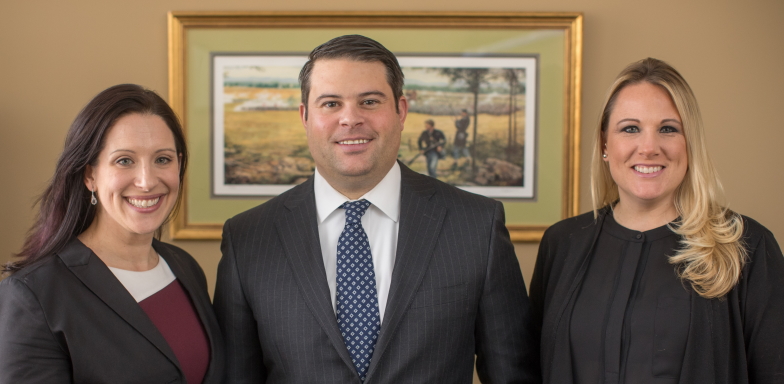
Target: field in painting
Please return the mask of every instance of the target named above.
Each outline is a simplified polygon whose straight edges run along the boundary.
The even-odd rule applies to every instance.
[[[477,102],[479,112],[476,116],[478,121],[476,142],[473,137],[473,114],[468,131],[468,145],[472,150],[473,157],[457,159],[452,158],[452,144],[456,131],[454,122],[460,110],[472,108],[474,94],[467,92],[448,92],[419,89],[412,95],[410,90],[405,90],[412,107],[403,130],[399,159],[418,172],[426,173],[425,156],[418,156],[417,140],[424,128],[424,120],[433,119],[436,128],[444,132],[447,142],[443,159],[438,162],[438,179],[454,185],[484,185],[495,186],[522,185],[524,121],[524,94],[515,95],[515,113],[510,114],[511,96],[496,92],[481,93]],[[312,174],[315,165],[308,149],[306,135],[299,118],[298,109],[300,93],[298,88],[268,88],[237,86],[225,86],[224,91],[225,184],[298,184]]]

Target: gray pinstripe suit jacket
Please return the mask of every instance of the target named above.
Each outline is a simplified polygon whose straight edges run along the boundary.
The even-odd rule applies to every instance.
[[[429,177],[414,172],[401,164],[401,214],[397,253],[386,311],[366,383],[471,383],[475,356],[479,376],[484,382],[501,383],[539,382],[538,341],[532,326],[530,306],[519,266],[504,223],[503,207],[499,202],[462,191]],[[313,183],[311,179],[264,204],[236,216],[225,223],[214,306],[227,344],[227,383],[360,383],[340,333],[332,306],[319,243]]]

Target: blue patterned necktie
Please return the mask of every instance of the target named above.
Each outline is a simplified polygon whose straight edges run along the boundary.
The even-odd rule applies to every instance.
[[[368,238],[361,224],[361,218],[370,205],[370,201],[364,200],[345,202],[340,208],[345,208],[346,218],[345,227],[339,239],[337,253],[337,291],[336,295],[337,319],[344,341],[361,380],[364,382],[380,329],[380,319],[375,276],[373,262]]]

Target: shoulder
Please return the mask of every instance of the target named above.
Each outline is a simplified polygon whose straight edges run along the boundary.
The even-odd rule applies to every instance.
[[[591,211],[569,218],[560,221],[554,224],[547,229],[543,237],[543,241],[550,239],[561,239],[571,237],[574,233],[589,230],[593,230],[597,224],[599,218],[606,214],[606,208],[599,211],[599,216],[595,219],[593,211]]]
[[[780,248],[772,232],[755,220],[749,217],[741,215],[743,222],[743,235],[742,239],[743,245],[746,249],[750,261],[754,261],[755,258],[774,255],[778,258],[782,253]],[[764,252],[765,255],[756,255]]]
[[[287,204],[298,204],[306,198],[314,199],[313,186],[313,177],[311,176],[308,180],[269,200],[255,207],[238,214],[228,220],[226,224],[239,225],[256,225],[262,219],[266,222],[280,214],[281,210],[285,208]]]
[[[44,257],[9,276],[0,282],[0,286],[4,290],[10,286],[19,284],[30,287],[30,289],[38,289],[47,290],[50,285],[60,279],[56,276],[63,274],[67,269],[55,253]]]
[[[403,164],[400,164],[402,188],[407,188],[416,193],[420,193],[424,195],[432,195],[431,199],[437,202],[452,208],[459,209],[464,208],[469,209],[477,207],[484,209],[490,209],[491,214],[493,208],[497,206],[502,208],[502,204],[496,200],[484,196],[469,192],[443,182],[435,178],[415,172]]]
[[[153,239],[153,248],[159,251],[164,250],[177,257],[187,259],[193,260],[192,256],[187,252],[181,248],[172,244],[168,243],[155,239]]]
[[[743,222],[743,241],[746,243],[747,247],[757,243],[766,238],[774,239],[774,236],[771,231],[755,220],[747,216],[741,215]]]
[[[12,319],[18,320],[20,316],[24,314],[26,318],[31,315],[35,318],[43,318],[42,306],[39,296],[44,295],[51,294],[52,290],[43,285],[32,283],[28,280],[23,272],[28,267],[0,281],[0,335],[7,336],[11,326],[16,326],[23,327],[27,324],[20,324]]]
[[[181,248],[172,244],[163,242],[155,239],[153,241],[153,248],[171,264],[172,261],[184,264],[190,268],[195,269],[201,272],[202,270],[197,261],[187,252]]]
[[[25,292],[37,297],[43,297],[56,296],[60,293],[66,291],[70,292],[83,286],[70,270],[68,266],[59,255],[67,254],[68,260],[75,266],[80,266],[86,264],[90,257],[91,252],[79,242],[70,241],[63,249],[42,258],[9,276],[0,282],[0,297],[5,298],[6,295],[13,295],[7,292]]]

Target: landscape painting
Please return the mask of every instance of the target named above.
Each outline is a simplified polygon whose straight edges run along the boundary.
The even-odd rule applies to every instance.
[[[497,198],[535,198],[537,56],[494,57],[408,56],[399,54],[398,59],[405,75],[404,93],[410,106],[397,159],[414,170],[469,191]],[[304,55],[248,55],[214,54],[212,65],[212,195],[217,196],[274,196],[304,181],[313,173],[315,165],[307,147],[306,135],[299,118],[298,109],[301,97],[298,80],[299,71],[308,58]]]

